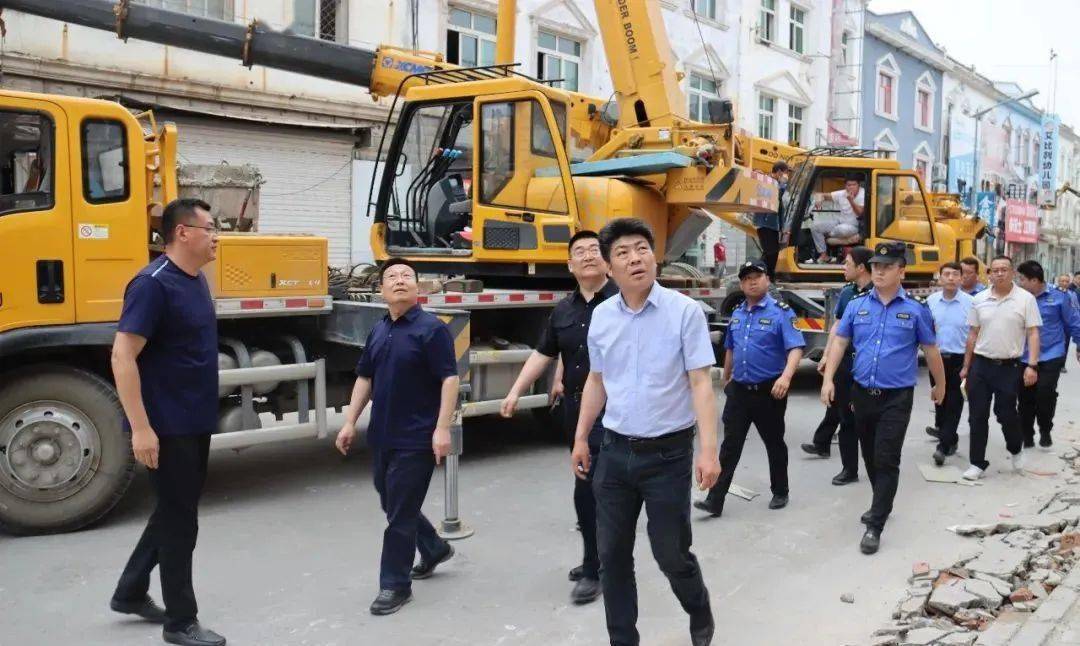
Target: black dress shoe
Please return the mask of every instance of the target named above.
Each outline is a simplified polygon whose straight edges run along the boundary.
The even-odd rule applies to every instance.
[[[416,580],[425,579],[433,575],[435,570],[438,565],[447,561],[454,556],[455,551],[452,545],[447,544],[447,551],[441,556],[429,563],[421,559],[421,561],[411,569],[411,579]]]
[[[572,591],[571,595],[572,603],[580,605],[586,604],[596,600],[601,594],[602,590],[599,580],[584,577],[577,581]]]
[[[860,550],[867,555],[876,553],[878,551],[880,544],[880,531],[868,527],[860,542]]]
[[[868,510],[862,514],[860,518],[860,522],[865,525],[868,524],[871,518],[871,512],[872,511]]]
[[[715,624],[710,611],[706,622],[691,621],[690,633],[692,646],[710,646],[715,630]]]
[[[224,646],[227,640],[222,636],[210,630],[203,628],[198,622],[194,622],[184,629],[179,631],[163,631],[163,638],[165,642],[172,644],[177,644],[183,646]]]
[[[577,582],[583,578],[583,566],[578,566],[571,569],[568,574],[568,579],[572,582]]]
[[[708,513],[713,517],[721,517],[723,509],[722,506],[714,507],[705,501],[700,500],[693,502],[693,507]]]
[[[123,614],[127,614],[136,615],[148,621],[160,624],[164,623],[166,618],[164,609],[157,605],[148,594],[143,600],[137,601],[122,601],[114,598],[110,600],[110,608],[114,611]]]
[[[945,453],[939,448],[934,453],[932,457],[934,462],[937,466],[943,466],[947,457]]]
[[[828,447],[822,448],[815,444],[811,443],[801,443],[801,448],[805,453],[823,458],[829,458],[831,454],[831,449]]]
[[[1043,448],[1050,448],[1053,444],[1051,436],[1047,433],[1048,434],[1040,434],[1039,446]]]
[[[841,486],[848,484],[853,483],[858,481],[858,474],[847,470],[841,470],[832,480],[832,485]]]
[[[788,503],[789,499],[788,495],[774,495],[768,504],[768,508],[772,510],[780,509],[786,507]]]
[[[928,435],[936,439],[940,439],[940,431],[937,427],[931,426],[927,426],[925,430]]]
[[[1026,448],[1034,448],[1035,445],[1034,438],[1025,438],[1023,441],[1023,447]]]
[[[371,605],[370,610],[371,614],[376,615],[388,615],[396,612],[413,598],[410,590],[381,590]]]
[[[951,456],[956,454],[958,449],[958,445],[959,444],[955,443],[949,447],[945,452],[945,456]]]

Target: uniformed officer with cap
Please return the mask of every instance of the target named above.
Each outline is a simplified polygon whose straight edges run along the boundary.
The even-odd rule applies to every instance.
[[[930,398],[939,405],[944,397],[945,378],[941,355],[937,348],[932,315],[924,301],[909,296],[901,286],[906,264],[904,243],[882,243],[877,246],[871,260],[874,288],[867,294],[852,300],[840,322],[835,340],[829,350],[820,399],[827,405],[835,399],[833,378],[850,341],[855,350],[852,398],[856,430],[860,442],[866,470],[873,488],[873,500],[870,510],[861,517],[867,528],[859,546],[863,553],[872,554],[878,550],[882,530],[891,511],[898,484],[901,451],[912,408],[914,387],[917,381],[917,349],[922,348],[935,383]]]
[[[769,463],[772,497],[768,508],[779,509],[788,504],[788,454],[784,438],[787,397],[791,379],[802,357],[805,342],[801,332],[795,326],[795,315],[787,304],[776,301],[768,292],[770,284],[765,261],[753,260],[743,264],[738,271],[741,289],[746,299],[732,314],[725,342],[724,381],[727,398],[723,412],[724,436],[720,449],[721,476],[705,500],[695,502],[694,506],[716,516],[720,515],[751,424],[756,427],[765,445]]]

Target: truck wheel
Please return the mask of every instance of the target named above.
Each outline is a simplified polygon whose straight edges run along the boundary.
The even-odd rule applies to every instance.
[[[79,529],[101,518],[113,508],[127,489],[133,476],[135,463],[130,444],[130,434],[123,431],[121,406],[114,388],[108,381],[88,371],[56,365],[39,365],[10,375],[0,383],[0,528],[15,534],[53,533]]]

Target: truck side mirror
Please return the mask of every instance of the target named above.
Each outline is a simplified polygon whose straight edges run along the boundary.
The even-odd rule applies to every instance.
[[[707,102],[708,123],[715,125],[727,125],[734,122],[734,113],[732,101],[728,99],[714,99]]]

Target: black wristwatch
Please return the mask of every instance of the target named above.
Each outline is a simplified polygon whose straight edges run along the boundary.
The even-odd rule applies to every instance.
[[[1038,364],[1029,364],[1031,363],[1027,364],[1027,367],[1030,368],[1037,370],[1038,366]]]

